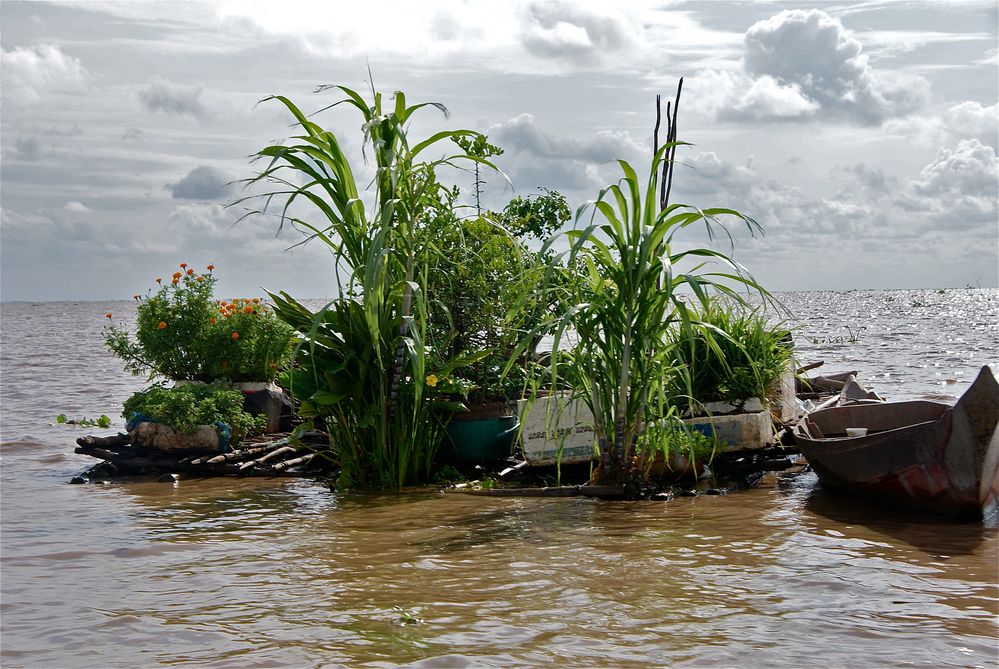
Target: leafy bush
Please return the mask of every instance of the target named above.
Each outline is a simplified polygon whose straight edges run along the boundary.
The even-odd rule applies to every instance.
[[[524,238],[548,234],[570,219],[570,211],[563,195],[553,191],[525,199],[517,196],[501,213],[489,212],[477,218],[460,221],[450,208],[457,191],[446,191],[443,214],[433,219],[431,230],[435,242],[426,289],[429,302],[429,339],[444,361],[475,353],[477,359],[454,372],[475,387],[466,395],[470,405],[513,399],[521,394],[527,382],[525,363],[532,358],[536,344],[523,354],[520,363],[507,370],[510,359],[524,333],[535,330],[542,321],[550,320],[554,304],[540,299],[525,300],[524,296],[550,298],[534,289],[544,277],[545,265],[543,257],[527,245]]]
[[[718,300],[710,300],[687,321],[678,325],[671,333],[676,369],[671,392],[681,404],[716,401],[739,402],[753,397],[764,398],[769,388],[780,377],[794,353],[789,330],[782,324],[770,325],[761,311],[747,309],[744,305],[724,303]]]
[[[126,369],[137,375],[144,372],[175,380],[272,381],[280,368],[289,362],[292,354],[293,331],[258,300],[216,301],[213,296],[216,279],[210,264],[206,273],[198,274],[184,263],[168,283],[157,278],[158,290],[144,299],[139,295],[135,338],[113,321],[105,330],[105,343],[112,352],[125,362]]]
[[[199,425],[212,425],[218,422],[226,423],[232,429],[232,442],[236,443],[249,434],[261,433],[266,430],[267,420],[265,415],[254,416],[243,410],[243,393],[223,386],[190,383],[170,388],[154,386],[134,394],[124,403],[123,415],[128,421],[137,414],[146,416],[155,422],[163,424],[184,433],[193,433]]]

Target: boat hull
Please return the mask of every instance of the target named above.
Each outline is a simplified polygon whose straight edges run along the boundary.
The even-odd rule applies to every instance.
[[[987,366],[955,406],[922,401],[836,407],[816,412],[804,418],[794,430],[798,446],[825,486],[877,497],[897,504],[957,517],[995,519],[999,507],[999,441],[996,426],[999,421],[999,386]],[[860,437],[845,437],[847,428],[868,428],[868,434]]]

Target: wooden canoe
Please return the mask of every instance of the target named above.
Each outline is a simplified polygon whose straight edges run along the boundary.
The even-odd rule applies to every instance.
[[[804,417],[794,428],[794,435],[801,452],[813,467],[824,487],[871,495],[906,506],[962,518],[978,518],[994,525],[999,514],[999,385],[988,366],[982,368],[976,380],[954,406],[930,401],[913,401],[842,406],[816,411]],[[866,436],[848,437],[846,428],[868,428]]]

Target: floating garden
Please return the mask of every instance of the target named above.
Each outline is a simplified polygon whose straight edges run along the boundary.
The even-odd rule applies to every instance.
[[[158,382],[124,402],[129,434],[114,438],[119,463],[136,449],[174,450],[181,464],[232,465],[238,473],[291,461],[343,490],[388,490],[549,466],[537,480],[560,482],[569,464],[576,482],[613,489],[623,496],[649,495],[671,479],[701,475],[720,451],[743,450],[698,417],[752,410],[770,423],[769,401],[791,365],[791,334],[774,317],[769,294],[723,248],[690,245],[695,229],[733,244],[727,225],[736,224],[754,235],[763,231],[752,218],[727,207],[701,208],[669,201],[676,150],[676,106],[666,112],[666,142],[658,146],[644,171],[619,160],[620,178],[573,214],[562,194],[550,190],[512,199],[500,212],[481,208],[479,187],[485,174],[503,175],[493,161],[503,150],[472,130],[444,130],[419,139],[410,135],[414,115],[448,112],[439,104],[410,104],[401,91],[389,99],[372,90],[370,100],[348,87],[326,87],[357,112],[374,177],[369,189],[360,188],[339,137],[283,96],[267,98],[292,115],[299,133],[288,141],[263,147],[256,156],[261,171],[244,182],[250,193],[232,204],[294,227],[331,251],[330,276],[340,295],[317,310],[283,291],[265,299],[219,299],[212,265],[202,272],[185,264],[140,297],[134,334],[110,318],[105,343],[130,371]],[[446,180],[458,170],[475,173],[475,207],[459,206],[459,188]],[[80,442],[83,449],[111,448],[111,442]],[[527,449],[530,441],[552,451],[543,457]],[[772,433],[746,448],[771,445]]]

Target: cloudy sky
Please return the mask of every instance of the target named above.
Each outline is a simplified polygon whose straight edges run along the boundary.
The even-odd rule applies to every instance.
[[[618,177],[616,158],[648,168],[656,93],[672,98],[679,77],[685,77],[679,117],[680,139],[693,143],[678,153],[673,202],[733,207],[757,219],[767,231],[761,240],[738,236],[735,256],[772,290],[997,286],[999,270],[997,144],[997,2],[675,2],[384,2],[3,2],[0,6],[2,58],[1,299],[12,300],[129,298],[182,262],[217,265],[223,295],[260,295],[262,286],[306,297],[329,297],[335,290],[329,256],[312,245],[288,251],[301,238],[260,216],[232,225],[243,211],[224,207],[241,193],[228,183],[254,175],[250,154],[293,133],[288,115],[275,103],[255,104],[270,94],[284,94],[311,112],[335,100],[330,94],[313,94],[316,85],[333,83],[367,90],[369,66],[379,91],[405,90],[410,101],[439,101],[452,112],[448,120],[427,112],[411,129],[417,136],[445,127],[478,129],[506,151],[496,161],[512,183],[492,175],[486,186],[486,203],[493,208],[545,186],[563,192],[576,208]],[[340,108],[316,118],[340,136],[364,175],[359,118]],[[467,185],[467,174],[447,175]]]

